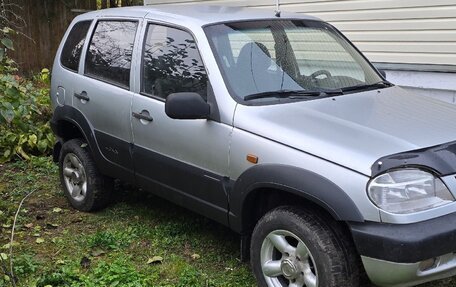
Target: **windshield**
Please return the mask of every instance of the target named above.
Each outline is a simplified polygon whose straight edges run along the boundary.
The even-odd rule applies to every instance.
[[[349,87],[362,87],[366,89],[371,85],[375,85],[383,81],[379,75],[353,46],[347,41],[330,25],[320,21],[298,20],[264,20],[256,21],[217,24],[204,28],[226,83],[231,93],[241,101],[262,98],[254,96],[258,94],[266,95],[284,91],[323,91],[342,90]]]

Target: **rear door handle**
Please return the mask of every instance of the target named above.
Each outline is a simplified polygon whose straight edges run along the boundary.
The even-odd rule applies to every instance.
[[[147,111],[143,110],[141,113],[133,112],[132,111],[132,116],[138,119],[143,120],[150,122],[154,121],[153,120],[153,118],[151,117]]]
[[[75,97],[81,100],[88,102],[91,99],[86,95],[88,94],[84,91],[82,92],[78,94],[79,93],[74,93],[74,97]]]

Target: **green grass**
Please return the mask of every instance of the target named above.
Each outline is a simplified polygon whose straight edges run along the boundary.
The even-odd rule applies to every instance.
[[[25,203],[19,215],[14,251],[15,274],[18,279],[18,286],[120,286],[124,287],[135,286],[256,286],[247,264],[239,261],[239,237],[226,228],[209,220],[161,199],[126,187],[119,188],[113,203],[109,208],[97,213],[81,213],[71,208],[64,197],[59,184],[56,167],[49,158],[34,158],[30,163],[19,162],[6,164],[0,167],[0,253],[8,253],[7,246],[14,214],[20,199],[32,190],[37,190]],[[445,280],[421,286],[426,287],[448,287],[456,285],[456,280]],[[0,260],[0,287],[10,286],[3,272],[4,265]]]

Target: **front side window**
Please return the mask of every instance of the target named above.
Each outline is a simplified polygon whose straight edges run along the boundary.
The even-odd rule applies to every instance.
[[[143,64],[141,92],[145,94],[165,99],[170,93],[185,92],[196,92],[206,99],[208,86],[208,78],[203,63],[192,35],[185,31],[171,27],[149,24],[144,45],[143,58]]]
[[[62,65],[67,68],[75,72],[79,71],[78,70],[79,62],[81,55],[82,50],[87,34],[89,28],[91,24],[91,21],[82,21],[75,24],[71,30],[63,47],[60,60]]]
[[[205,31],[227,86],[233,95],[241,101],[255,100],[285,96],[300,97],[307,99],[315,98],[324,93],[345,93],[349,87],[352,92],[354,87],[360,88],[368,86],[379,85],[382,79],[360,53],[331,26],[319,21],[291,20],[277,20],[248,21],[219,24],[206,27]]]
[[[98,22],[90,43],[87,53],[85,64],[85,74],[98,79],[104,81],[117,85],[124,88],[129,88],[130,82],[130,73],[134,41],[137,27],[137,22],[123,21],[103,21]]]

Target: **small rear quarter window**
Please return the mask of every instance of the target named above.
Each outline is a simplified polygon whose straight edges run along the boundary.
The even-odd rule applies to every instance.
[[[88,30],[91,24],[91,21],[82,21],[75,24],[71,30],[67,38],[61,53],[61,57],[60,60],[62,65],[72,71],[77,72],[82,51],[83,46],[87,35]]]

